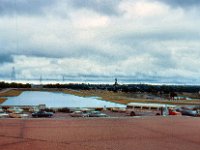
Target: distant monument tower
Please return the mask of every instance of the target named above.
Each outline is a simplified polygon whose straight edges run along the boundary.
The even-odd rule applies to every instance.
[[[113,91],[116,92],[118,91],[118,83],[117,78],[115,78],[115,82],[113,86]]]
[[[117,86],[118,84],[117,78],[115,78],[115,84],[113,85]]]
[[[11,80],[16,80],[16,76],[15,67],[12,67],[11,78]]]

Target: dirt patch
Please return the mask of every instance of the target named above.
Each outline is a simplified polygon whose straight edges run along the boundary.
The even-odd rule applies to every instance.
[[[5,100],[6,102],[6,98],[0,98],[0,104],[4,102]]]

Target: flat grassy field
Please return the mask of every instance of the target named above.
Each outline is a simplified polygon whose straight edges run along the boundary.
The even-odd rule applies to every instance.
[[[2,93],[0,93],[0,97],[9,97],[18,96],[24,91],[18,90],[10,90]]]
[[[28,91],[39,91],[58,92],[64,92],[62,93],[70,94],[82,97],[99,97],[99,99],[105,100],[122,104],[126,104],[132,102],[151,103],[171,104],[180,105],[200,105],[200,100],[180,100],[172,101],[165,99],[150,99],[142,98],[144,97],[142,96],[146,94],[141,94],[140,95],[138,98],[137,94],[133,93],[117,92],[108,91],[104,90],[80,90],[62,89],[43,89],[39,90],[35,89],[29,89]],[[7,99],[4,97],[9,97],[16,96],[20,95],[23,91],[27,91],[26,90],[27,89],[22,90],[20,90],[13,89],[0,93],[0,103],[4,102]]]
[[[162,100],[158,99],[149,99],[134,97],[134,95],[129,93],[120,92],[116,92],[101,90],[74,90],[64,89],[63,92],[68,94],[72,94],[77,96],[86,97],[96,96],[100,98],[98,99],[102,99],[105,100],[122,104],[126,104],[132,102],[150,103],[156,103],[167,104],[184,105],[200,105],[200,100],[180,100],[172,101],[165,99]]]

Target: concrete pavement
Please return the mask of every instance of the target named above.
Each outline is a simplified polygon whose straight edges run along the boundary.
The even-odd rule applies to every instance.
[[[44,149],[53,150],[124,150],[161,150],[167,150],[171,149],[176,150],[195,150],[200,149],[200,118],[185,117],[181,116],[165,117],[158,117],[129,118],[82,118],[78,119],[74,118],[68,119],[24,119],[26,120],[18,119],[0,119],[0,150],[34,150],[38,149],[46,150]]]

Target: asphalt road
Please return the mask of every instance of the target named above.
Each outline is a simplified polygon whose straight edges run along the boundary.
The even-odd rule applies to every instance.
[[[181,116],[175,116],[171,117],[154,117],[132,118],[80,118],[58,119],[54,118],[50,119],[0,119],[0,150],[72,150],[161,150],[196,150],[200,149],[200,118],[187,117]]]

